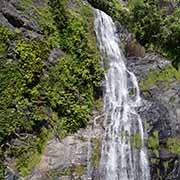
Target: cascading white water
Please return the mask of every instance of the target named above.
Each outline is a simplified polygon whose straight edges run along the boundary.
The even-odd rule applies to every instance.
[[[117,32],[116,27],[111,18],[100,10],[96,10],[97,15],[95,21],[95,30],[97,38],[98,45],[100,50],[102,54],[103,61],[108,64],[108,70],[105,76],[104,99],[105,125],[105,133],[102,147],[101,162],[101,166],[102,180],[149,180],[149,169],[145,146],[144,145],[144,135],[143,126],[140,118],[136,111],[136,107],[140,106],[140,95],[138,85],[136,78],[133,73],[129,72],[125,66],[124,57],[120,49],[119,44],[119,38],[116,32]],[[132,144],[137,143],[141,145],[134,144],[140,147],[138,148],[133,148]]]

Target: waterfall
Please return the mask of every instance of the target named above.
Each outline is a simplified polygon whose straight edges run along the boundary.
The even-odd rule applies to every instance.
[[[102,180],[149,180],[149,169],[145,145],[144,144],[144,134],[143,125],[140,117],[135,110],[140,106],[141,102],[140,94],[137,80],[134,74],[127,69],[124,61],[125,59],[123,55],[119,46],[119,39],[115,25],[110,17],[100,10],[96,10],[95,29],[98,45],[101,52],[103,61],[107,64],[108,69],[105,75],[104,90],[104,102],[105,124],[105,133],[102,144],[101,160],[100,167],[102,175]]]

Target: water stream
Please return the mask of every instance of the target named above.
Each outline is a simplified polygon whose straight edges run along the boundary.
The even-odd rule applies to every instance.
[[[105,133],[103,141],[100,167],[102,175],[102,180],[150,180],[149,173],[149,169],[145,145],[144,144],[144,134],[143,125],[140,117],[136,111],[137,107],[139,107],[141,103],[140,93],[137,80],[134,74],[127,69],[125,63],[125,59],[123,55],[119,46],[119,38],[116,27],[114,23],[110,17],[100,10],[96,10],[95,29],[98,45],[100,50],[102,54],[102,58],[106,65],[108,70],[105,75],[104,90],[104,102],[105,124]]]

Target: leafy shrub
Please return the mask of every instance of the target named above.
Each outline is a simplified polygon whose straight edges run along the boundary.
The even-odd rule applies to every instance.
[[[131,0],[127,3],[122,5],[118,0],[104,1],[106,0],[88,0],[93,6],[104,11],[111,16],[114,20],[118,21],[123,25],[131,32],[133,32],[136,36],[136,38],[140,44],[144,46],[148,49],[153,48],[153,50],[158,52],[165,56],[173,61],[173,65],[178,69],[178,64],[180,61],[180,50],[179,46],[180,42],[179,36],[180,38],[180,18],[178,6],[171,15],[170,13],[168,16],[164,16],[160,8],[159,1],[157,0]]]
[[[176,154],[180,154],[180,137],[176,136],[178,137],[169,137],[167,140],[166,145],[166,149],[170,152]]]
[[[15,34],[9,30],[9,29],[5,27],[0,25],[0,67],[1,67],[5,60],[6,56],[6,51],[10,42],[14,37],[15,39]]]
[[[131,20],[129,26],[129,27],[135,34],[137,39],[142,45],[147,46],[152,43],[152,44],[157,42],[158,38],[157,37],[160,30],[161,17],[159,13],[158,12],[157,6],[156,4],[142,3],[137,3],[134,5],[134,9],[133,7],[131,15]]]
[[[111,1],[103,0],[98,0],[100,1],[94,0],[88,0],[88,2],[94,6],[96,8],[101,10],[105,12],[115,20],[116,20],[120,21],[122,25],[128,25],[129,20],[130,16],[130,12],[127,7],[119,2],[119,0],[109,0]]]
[[[48,97],[51,107],[57,112],[60,119],[58,130],[62,135],[74,132],[81,127],[85,127],[87,123],[93,102],[94,96],[94,90],[99,87],[100,83],[103,73],[102,69],[100,68],[99,57],[97,52],[95,39],[89,30],[89,27],[92,25],[90,20],[93,16],[88,6],[80,4],[81,2],[77,3],[78,9],[73,10],[71,9],[63,10],[63,14],[61,13],[61,9],[57,9],[58,5],[56,0],[50,2],[56,23],[60,21],[55,17],[61,18],[61,16],[66,17],[66,22],[62,25],[57,24],[57,27],[60,33],[60,46],[67,55],[60,59],[58,64],[50,69],[50,80],[52,88],[48,90],[49,94]],[[83,14],[89,15],[84,17]]]
[[[45,112],[45,103],[42,102],[42,90],[43,88],[40,83],[43,75],[43,71],[44,67],[43,59],[47,58],[48,50],[45,48],[41,49],[43,42],[35,42],[37,41],[26,42],[18,39],[16,47],[16,55],[18,59],[18,62],[9,61],[5,61],[0,68],[0,143],[3,148],[3,151],[7,151],[9,148],[5,144],[15,138],[19,138],[18,134],[24,133],[31,134],[38,138],[39,134],[41,131],[42,126],[46,126],[47,123],[43,122],[49,122],[50,118]],[[24,146],[19,146],[18,148],[21,153],[16,157],[16,151],[13,151],[11,147],[10,148],[10,155],[16,158],[22,163],[24,160],[21,156],[25,155],[25,152],[32,152],[30,144],[26,143],[26,150],[27,151],[23,152]],[[22,171],[30,171],[28,167],[24,166],[25,170]],[[18,168],[21,173],[22,168],[22,164]],[[27,173],[22,172],[22,176]],[[27,160],[26,163],[31,162]],[[41,145],[40,141],[38,144]],[[1,157],[3,155],[2,151]]]
[[[161,31],[160,36],[162,40],[161,41],[162,45],[161,43],[160,45],[165,52],[167,52],[167,54],[173,61],[174,59],[174,64],[177,68],[180,61],[180,9],[178,9],[174,11],[174,12],[171,16],[167,16],[162,23]]]
[[[3,54],[0,69],[0,143],[2,147],[2,151],[1,156],[3,161],[4,154],[15,159],[16,166],[22,176],[26,176],[39,160],[49,136],[53,130],[59,135],[63,137],[70,133],[77,131],[80,127],[85,127],[89,118],[94,99],[94,91],[99,88],[103,73],[99,61],[100,60],[98,51],[96,47],[96,43],[95,38],[92,33],[93,25],[93,13],[89,7],[78,0],[77,9],[66,9],[66,1],[58,1],[54,0],[49,2],[51,6],[54,19],[47,23],[43,20],[39,23],[42,25],[44,34],[42,38],[37,40],[25,40],[21,37],[21,33],[17,33],[16,37],[14,40],[16,46],[13,53],[17,60],[7,60],[6,53],[10,42],[13,38],[13,34],[6,29],[0,28],[0,54]],[[60,58],[55,65],[47,66],[46,63],[51,49],[60,47],[64,52],[64,56]],[[48,8],[42,9],[33,6],[32,1],[23,1],[39,15],[49,19],[51,13]],[[34,17],[39,22],[40,18]]]

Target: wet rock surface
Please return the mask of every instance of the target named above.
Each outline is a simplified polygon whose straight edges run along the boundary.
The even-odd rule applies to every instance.
[[[97,180],[100,176],[98,168],[99,164],[101,147],[101,141],[103,133],[103,129],[101,123],[103,115],[96,111],[93,116],[90,122],[88,127],[85,129],[80,129],[75,135],[68,136],[61,140],[54,137],[48,143],[44,153],[41,159],[41,161],[28,177],[24,178],[19,177],[16,172],[9,168],[6,175],[6,180],[46,180],[50,179],[57,180]]]
[[[137,57],[128,57],[127,65],[129,70],[133,72],[136,76],[139,81],[144,79],[146,78],[149,71],[154,70],[160,70],[167,66],[171,64],[171,62],[167,60],[158,54],[154,53],[146,53],[146,54],[143,58]]]
[[[178,141],[180,134],[180,88],[178,80],[172,79],[167,87],[166,82],[157,82],[150,87],[141,91],[142,101],[142,105],[138,110],[141,117],[147,130],[148,139],[152,138],[152,142],[156,145],[150,144],[147,139],[146,144],[148,148],[149,159],[151,171],[151,180],[179,180],[180,176],[180,156],[179,151],[175,152],[171,151],[171,147],[168,147],[169,139],[175,139]],[[101,175],[98,169],[99,161],[100,157],[97,156],[101,153],[96,154],[98,147],[100,152],[101,142],[102,136],[104,132],[104,128],[102,126],[103,116],[100,112],[95,111],[89,124],[86,129],[81,129],[75,134],[67,137],[61,140],[53,138],[49,141],[41,161],[28,177],[24,178],[17,177],[17,174],[9,169],[5,180],[46,180],[50,179],[57,180],[74,180],[78,179],[85,180],[100,180]],[[146,79],[149,72],[153,70],[160,71],[170,65],[169,61],[156,54],[146,54],[145,58],[128,58],[127,62],[128,68],[136,74],[138,80],[142,81]],[[52,64],[56,63],[55,58],[63,53],[56,49],[50,53],[49,61],[47,63]],[[170,146],[174,146],[174,144],[170,144]],[[157,131],[157,136],[155,135]]]
[[[20,178],[16,172],[9,168],[6,173],[6,180],[46,180],[50,179],[57,180],[72,180],[76,179],[87,180],[99,180],[100,174],[98,170],[99,158],[99,153],[101,145],[101,141],[104,130],[102,126],[103,116],[99,112],[95,112],[90,123],[86,129],[80,129],[77,133],[62,140],[53,138],[49,141],[41,161],[28,177],[24,178]],[[171,152],[167,144],[169,138],[174,138],[178,139],[180,136],[180,82],[173,78],[172,81],[167,86],[165,82],[158,82],[147,89],[141,91],[142,101],[142,107],[139,108],[139,112],[147,128],[147,133],[149,137],[154,136],[153,133],[158,131],[158,139],[154,138],[153,140],[158,142],[158,147],[154,148],[152,145],[149,149],[149,159],[150,163],[152,180],[180,180],[180,156],[179,151],[175,152]],[[42,34],[42,31],[37,22],[33,19],[33,15],[29,10],[29,16],[25,14],[17,8],[21,0],[12,0],[8,1],[0,0],[0,25],[6,26],[14,31],[17,28],[21,29],[22,36],[29,39],[34,38],[40,38]],[[135,73],[138,80],[142,81],[146,79],[149,71],[155,70],[160,71],[172,63],[156,53],[148,53],[143,58],[139,57],[128,57],[127,64],[129,70]],[[56,64],[58,57],[64,54],[58,49],[54,49],[50,54],[46,64],[51,65]],[[15,43],[8,48],[8,58],[12,59],[16,59],[11,52],[14,50]],[[41,5],[42,1],[36,1],[37,5]],[[71,2],[68,6],[73,6]]]
[[[172,143],[168,144],[172,139],[175,144],[178,140],[180,134],[179,130],[180,122],[180,94],[179,81],[174,79],[167,85],[163,82],[156,82],[153,86],[141,91],[142,101],[142,105],[138,110],[141,117],[147,130],[148,139],[146,143],[148,150],[151,173],[151,180],[178,180],[180,177],[180,158],[179,151],[175,152],[170,146],[176,146]],[[101,141],[104,130],[102,126],[103,119],[103,115],[96,111],[95,111],[90,122],[90,123],[86,129],[80,129],[76,134],[69,136],[62,140],[54,138],[49,141],[44,154],[40,163],[33,171],[31,175],[23,180],[42,180],[46,179],[61,180],[72,180],[76,179],[87,180],[98,180],[101,176],[98,169],[99,159],[101,159],[97,155],[97,148],[101,148]],[[128,66],[136,75],[139,81],[146,79],[149,71],[154,70],[160,71],[171,63],[158,55],[150,54],[152,55],[147,55],[143,58],[130,58],[127,62]],[[10,174],[7,180],[16,179],[17,177]],[[56,51],[52,53],[52,58],[56,55]],[[149,144],[149,138],[153,140]],[[157,63],[162,61],[162,64]],[[147,56],[149,60],[146,61]]]
[[[5,26],[9,27],[14,30],[16,28],[24,28],[28,30],[34,31],[39,33],[41,32],[40,27],[39,27],[37,22],[30,16],[28,16],[17,8],[21,1],[5,1],[1,0],[0,3],[1,3],[0,14],[1,12],[0,20],[0,24]]]
[[[151,86],[145,89],[141,90],[142,101],[142,105],[139,109],[139,113],[146,127],[147,131],[148,137],[152,138],[152,142],[149,146],[148,142],[147,142],[151,172],[151,179],[154,180],[161,180],[159,179],[168,180],[178,180],[180,177],[180,155],[177,146],[176,150],[172,151],[172,147],[179,142],[180,136],[180,119],[179,115],[180,101],[180,82],[173,77],[168,83],[165,81],[157,81]],[[170,65],[170,61],[166,60],[161,56],[157,54],[152,53],[147,55],[143,58],[129,57],[127,64],[130,70],[134,72],[138,80],[143,82],[147,78],[149,71],[160,71],[164,69]],[[155,137],[154,133],[157,133],[157,136]],[[174,142],[169,144],[170,140]]]

